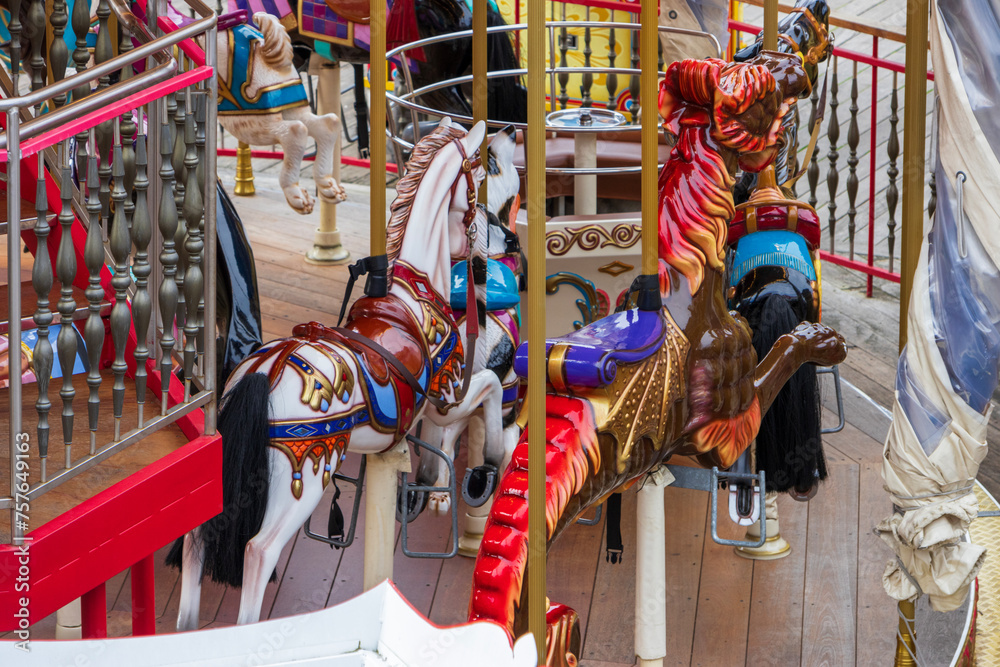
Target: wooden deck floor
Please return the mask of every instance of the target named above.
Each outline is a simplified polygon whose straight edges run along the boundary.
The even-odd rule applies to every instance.
[[[826,438],[831,477],[814,501],[803,505],[782,497],[779,502],[783,535],[792,543],[792,556],[776,562],[749,562],[711,541],[707,493],[671,488],[666,492],[668,579],[668,665],[885,665],[892,653],[895,611],[878,584],[886,554],[869,531],[874,520],[890,510],[882,490],[878,466],[881,444],[850,425],[843,432]],[[632,624],[635,589],[635,491],[625,494],[622,528],[625,547],[624,562],[613,566],[604,558],[604,526],[575,526],[555,545],[549,560],[549,597],[569,605],[580,613],[585,633],[583,665],[601,666],[634,664]],[[311,239],[314,219],[289,212],[280,194],[260,179],[256,198],[236,200],[255,250],[267,336],[286,336],[294,324],[311,319],[331,321],[339,307],[346,270],[308,266],[301,258]],[[361,592],[362,545],[360,540],[348,550],[336,551],[299,533],[281,554],[277,582],[268,585],[263,615],[272,619],[315,610],[341,602]],[[397,542],[395,582],[416,608],[440,625],[461,622],[466,616],[473,560],[414,560],[403,557]],[[235,623],[240,592],[207,582],[202,597],[201,626],[216,627]],[[158,632],[173,632],[180,593],[177,573],[161,566],[165,549],[158,553],[156,579]],[[366,251],[367,201],[361,201],[362,190],[353,188],[339,215],[345,243],[357,257]],[[108,583],[109,635],[130,634],[129,575],[123,572]],[[412,525],[412,549],[441,550],[449,539],[449,521],[424,514]],[[54,618],[36,625],[34,639],[53,635]],[[314,525],[325,525],[328,502],[321,502],[314,515]],[[720,528],[733,538],[740,533],[723,518]],[[348,457],[347,472],[356,470],[358,458]],[[349,508],[352,494],[345,489],[344,506]]]

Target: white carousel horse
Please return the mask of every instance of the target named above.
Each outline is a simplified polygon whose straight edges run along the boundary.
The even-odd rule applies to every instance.
[[[520,430],[516,423],[519,380],[513,369],[514,354],[519,343],[520,312],[517,304],[521,257],[517,237],[512,231],[520,203],[519,193],[520,181],[513,164],[515,136],[513,127],[506,127],[489,140],[487,170],[489,224],[486,233],[476,234],[473,256],[490,258],[488,271],[474,270],[475,289],[479,312],[485,314],[485,321],[481,321],[474,371],[488,370],[496,374],[503,387],[504,442],[503,459],[489,462],[498,468],[497,478],[505,467],[520,435]],[[457,441],[468,429],[469,467],[474,468],[484,463],[484,424],[481,416],[477,414],[442,429],[426,422],[420,425],[420,438],[439,447],[454,460]],[[418,471],[418,483],[436,486],[448,486],[447,468],[438,456],[423,456]],[[427,507],[435,514],[448,515],[452,499],[447,492],[430,492]],[[458,264],[453,270],[453,288],[452,305],[458,310],[465,297],[456,298],[454,287],[464,285],[465,270]],[[490,490],[479,485],[478,489],[466,489],[477,497]]]
[[[501,442],[501,386],[495,374],[487,370],[466,377],[462,342],[450,306],[451,256],[468,252],[467,230],[475,218],[481,224],[484,218],[475,205],[476,190],[484,175],[477,161],[466,158],[477,153],[486,129],[481,122],[469,132],[445,119],[437,129],[419,142],[398,185],[387,230],[388,296],[361,298],[353,305],[343,330],[312,323],[294,328],[295,337],[270,342],[239,364],[228,381],[218,424],[223,437],[224,512],[184,537],[182,586],[178,630],[197,629],[201,575],[242,589],[238,624],[258,621],[265,587],[284,546],[313,512],[346,451],[377,454],[395,446],[421,414],[442,427],[464,419],[481,405],[485,408],[489,443]],[[463,381],[469,385],[461,396]]]
[[[259,11],[252,17],[260,30],[245,24],[218,33],[217,50],[220,100],[218,118],[221,125],[241,142],[252,145],[281,145],[284,154],[279,183],[290,207],[302,214],[312,213],[314,199],[299,183],[300,167],[310,136],[316,141],[317,150],[313,173],[320,198],[334,205],[346,199],[346,193],[333,176],[334,150],[340,140],[341,122],[335,113],[316,116],[311,112],[301,80],[292,63],[293,50],[288,33],[274,16]]]

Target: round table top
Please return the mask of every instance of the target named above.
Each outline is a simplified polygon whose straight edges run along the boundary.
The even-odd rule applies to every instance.
[[[552,112],[547,115],[547,126],[569,129],[580,129],[587,128],[602,129],[626,125],[628,122],[624,115],[615,111],[605,109],[580,107],[580,108],[565,109]]]

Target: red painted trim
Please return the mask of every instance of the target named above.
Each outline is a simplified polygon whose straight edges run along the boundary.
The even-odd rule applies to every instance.
[[[900,63],[876,57],[866,55],[858,52],[837,47],[833,47],[833,54],[846,59],[875,67],[883,68],[900,73],[905,73],[905,65]],[[763,28],[747,23],[729,19],[728,24],[730,31],[743,32],[754,34],[759,33]],[[927,71],[927,78],[930,82],[934,80],[934,73],[931,71]]]
[[[70,137],[85,131],[143,105],[213,76],[215,71],[209,67],[204,66],[175,76],[169,79],[79,118],[66,123],[56,128],[24,142],[21,146],[22,158],[26,158],[46,148],[54,145]],[[0,161],[7,160],[7,152],[4,148],[0,153]]]
[[[279,151],[251,150],[251,157],[265,159],[275,159],[280,160],[284,159],[284,153]],[[341,163],[350,166],[356,166],[368,169],[371,168],[370,160],[345,156],[341,156]],[[221,157],[237,157],[237,149],[225,148],[218,148],[217,155]],[[398,168],[397,164],[386,162],[386,171],[390,173],[398,173]],[[315,161],[315,156],[313,155],[303,157],[303,161]]]
[[[102,639],[107,637],[107,617],[106,584],[102,582],[81,596],[82,639]]]
[[[599,0],[556,0],[557,2],[595,8],[599,8],[630,13],[638,15],[642,9],[638,0],[633,1]],[[659,17],[660,8],[658,4],[657,9],[657,14]]]
[[[204,431],[205,421],[203,409],[193,411],[177,420],[177,424],[186,437],[192,440],[199,437]],[[159,367],[153,360],[147,360],[147,390],[158,402],[161,395],[162,388]],[[171,373],[167,404],[169,409],[183,402],[184,398],[184,387],[182,382]]]
[[[222,458],[221,435],[200,437],[70,510],[30,533],[29,559],[31,575],[29,598],[30,623],[35,623],[71,601],[93,590],[112,577],[220,512],[222,508]],[[0,633],[16,629],[15,611],[19,608],[19,599],[24,593],[15,591],[15,577],[10,574],[19,571],[19,547],[0,545]]]
[[[861,272],[867,275],[897,283],[900,283],[900,275],[889,271],[838,255],[820,250],[820,256],[822,260],[841,266]]]
[[[177,46],[179,49],[200,67],[205,66],[205,51],[197,45],[193,38],[189,38],[180,42]],[[179,29],[177,25],[169,18],[162,16],[157,18],[158,27],[166,33],[170,33]]]
[[[155,635],[156,617],[154,574],[154,557],[151,553],[131,567],[132,619],[132,636]]]

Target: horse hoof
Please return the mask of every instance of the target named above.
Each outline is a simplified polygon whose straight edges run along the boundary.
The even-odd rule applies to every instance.
[[[312,213],[314,206],[314,202],[310,194],[297,185],[285,189],[284,193],[286,197],[286,201],[291,208],[300,214],[305,215]]]
[[[428,504],[428,509],[434,514],[441,516],[446,516],[450,513],[451,503],[450,494],[435,492],[429,493]]]
[[[404,505],[403,494],[403,488],[397,489],[396,520],[401,523],[405,520],[406,523],[410,523],[417,518],[427,505],[428,501],[428,494],[424,491],[412,491],[407,494],[407,499]]]
[[[492,495],[496,487],[497,481],[497,468],[489,464],[483,465],[467,470],[463,480],[462,495],[467,505],[474,508],[483,506]]]

